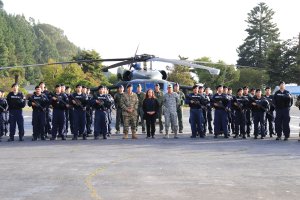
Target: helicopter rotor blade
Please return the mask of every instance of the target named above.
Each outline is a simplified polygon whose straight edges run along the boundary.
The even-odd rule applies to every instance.
[[[68,61],[62,62],[54,62],[50,63],[32,64],[25,65],[13,66],[0,66],[0,70],[15,68],[21,68],[34,67],[38,67],[54,65],[62,65],[67,64],[80,63],[84,63],[101,62],[112,62],[128,60],[130,58],[117,58],[115,59],[103,59],[85,60]]]
[[[203,69],[209,71],[210,74],[214,75],[218,75],[220,74],[220,70],[215,68],[209,67],[203,65],[195,64],[187,61],[181,60],[169,59],[154,57],[156,58],[152,58],[147,61],[156,61],[170,63],[178,65],[181,65],[190,67],[194,68]]]

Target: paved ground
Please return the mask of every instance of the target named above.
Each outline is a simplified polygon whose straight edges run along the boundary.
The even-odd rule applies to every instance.
[[[218,199],[300,199],[300,144],[297,140],[299,132],[299,110],[293,107],[291,120],[292,136],[288,142],[271,140],[272,139],[259,140],[249,139],[245,140],[235,139],[213,139],[211,135],[204,139],[189,139],[190,129],[187,122],[187,111],[185,111],[185,133],[178,140],[170,139],[162,139],[162,135],[157,135],[157,139],[144,139],[146,135],[139,135],[140,140],[122,140],[120,136],[114,136],[108,140],[66,141],[43,141],[31,142],[30,112],[26,112],[26,142],[0,143],[0,188],[1,200],[19,200],[28,199],[32,200],[49,199],[53,200],[70,199],[106,199],[110,200],[119,199]]]

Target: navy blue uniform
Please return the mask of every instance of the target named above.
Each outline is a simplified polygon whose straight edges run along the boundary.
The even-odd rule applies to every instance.
[[[52,115],[52,111],[49,106],[51,105],[49,103],[46,107],[45,113],[46,113],[45,131],[45,135],[47,138],[47,135],[51,135],[51,131],[52,127],[51,128]],[[45,90],[45,91],[42,92],[42,94],[46,95],[46,96],[50,102],[51,97],[52,98],[51,94],[52,95],[50,92]]]
[[[217,93],[213,95],[211,102],[215,109],[214,121],[214,125],[215,137],[216,137],[223,132],[225,138],[228,138],[228,113],[227,113],[229,109],[229,100],[227,94],[219,94]]]
[[[71,134],[75,134],[73,133],[74,131],[74,123],[73,123],[74,121],[73,116],[74,110],[72,106],[71,106],[65,111],[66,119],[65,129],[64,131],[66,136],[68,134],[69,128],[70,127]],[[72,94],[66,94],[69,100],[70,102],[71,100],[70,95]],[[72,105],[72,103],[69,104]]]
[[[1,137],[5,134],[7,133],[7,122],[8,124],[7,115],[7,107],[8,107],[6,99],[2,98],[0,98],[0,140],[1,142]]]
[[[233,100],[234,96],[230,94],[227,94],[227,97],[229,101],[228,105],[229,111],[227,112],[228,114],[228,134],[229,136],[231,132],[234,132],[234,128],[233,113],[231,112],[232,108],[232,104],[231,104]]]
[[[90,134],[92,134],[92,130],[91,128],[93,120],[93,109],[90,102],[91,102],[92,96],[90,95],[88,95],[88,103],[86,107],[86,127],[87,137]]]
[[[16,129],[16,125],[18,125],[19,133],[19,140],[22,141],[23,141],[24,133],[24,120],[22,112],[22,109],[25,107],[26,103],[24,96],[21,92],[19,92],[16,94],[15,94],[12,92],[10,92],[7,96],[7,102],[9,107],[9,111],[10,135],[9,134],[10,138],[9,141],[13,141]]]
[[[72,115],[73,123],[72,121],[73,127],[73,132],[74,136],[73,139],[77,139],[78,135],[82,135],[84,140],[85,138],[86,140],[86,133],[85,129],[86,123],[86,107],[88,103],[88,99],[87,95],[83,94],[72,93],[74,94],[70,95],[70,99],[69,99],[73,108]],[[76,103],[74,105],[73,99]]]
[[[252,98],[251,103],[250,101],[251,104],[253,117],[254,127],[254,132],[255,140],[259,134],[262,138],[265,137],[265,127],[266,113],[269,109],[269,104],[267,100],[263,97],[262,96],[259,100],[257,97],[253,97],[255,98]],[[252,103],[254,103],[257,105],[253,105]]]
[[[252,101],[252,97],[253,98],[249,93],[248,95],[244,95],[244,98],[248,100],[249,104],[247,105],[246,106],[245,114],[246,120],[246,129],[247,137],[250,137],[250,133],[252,128],[252,115],[250,101]]]
[[[246,135],[245,128],[246,120],[245,111],[247,108],[248,103],[249,105],[248,99],[243,96],[237,96],[233,97],[231,106],[232,108],[232,114],[234,126],[234,131],[233,131],[235,135],[234,138],[238,137],[239,135],[239,134],[243,136],[244,140],[246,138],[245,135]]]
[[[28,100],[28,106],[29,106],[33,108],[32,117],[33,132],[33,136],[32,140],[34,141],[38,139],[39,137],[41,140],[45,140],[45,134],[46,114],[46,108],[47,108],[49,104],[49,100],[46,95],[43,94],[39,95],[33,94]],[[35,103],[35,106],[33,106],[33,103]]]
[[[62,93],[60,94],[54,94],[53,96],[57,98],[56,100],[51,99],[50,101],[53,108],[52,128],[51,135],[52,133],[52,137],[51,140],[55,140],[58,132],[59,135],[61,135],[62,139],[65,140],[64,130],[65,128],[66,119],[65,112],[67,108],[68,102],[68,97],[66,96],[67,95]]]
[[[192,136],[190,137],[194,138],[198,135],[196,134],[199,133],[200,137],[204,137],[204,131],[203,127],[204,121],[203,112],[203,108],[205,108],[208,102],[204,95],[191,93],[191,94],[188,95],[185,101],[187,102],[184,102],[190,106],[190,121],[192,132]]]
[[[268,131],[271,138],[273,134],[274,136],[274,112],[275,108],[274,101],[274,96],[272,95],[269,96],[265,96],[265,97],[269,104],[270,108],[266,115],[265,130],[266,134],[265,135],[269,134],[268,133]],[[267,129],[267,125],[268,123],[268,127]]]
[[[277,136],[279,139],[282,135],[282,131],[285,136],[285,138],[289,138],[290,134],[290,128],[289,124],[290,120],[290,108],[293,103],[293,100],[289,92],[290,91],[285,90],[282,92],[279,90],[275,92],[274,97],[274,102],[276,114],[275,123],[275,131],[277,135]]]
[[[106,94],[96,94],[91,101],[91,103],[93,107],[95,110],[94,130],[94,135],[95,139],[98,139],[100,134],[104,135],[103,136],[103,139],[107,139],[106,138],[108,131],[108,116],[107,112],[109,108],[111,105],[111,103],[108,98]],[[95,101],[100,101],[100,104],[99,104]]]
[[[203,109],[204,123],[204,133],[206,133],[208,127],[209,133],[213,134],[212,133],[212,130],[213,132],[211,121],[212,123],[212,108],[210,100],[212,96],[213,95],[206,95],[205,93],[205,99],[206,97],[207,101],[206,109]]]
[[[112,134],[111,133],[111,129],[112,115],[112,110],[115,109],[114,101],[113,97],[109,94],[107,94],[107,97],[110,102],[110,105],[107,111],[108,123],[108,135]]]

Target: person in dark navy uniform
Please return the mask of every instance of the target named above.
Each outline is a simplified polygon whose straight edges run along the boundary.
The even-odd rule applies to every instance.
[[[50,109],[50,105],[49,103],[47,107],[46,105],[46,112],[45,110],[46,116],[45,129],[44,133],[45,131],[45,136],[47,139],[48,135],[51,135],[51,131],[52,127],[51,128],[52,116],[52,110]],[[42,93],[42,94],[46,95],[46,96],[49,100],[53,97],[51,97],[51,93],[47,90],[44,82],[40,82],[39,85],[41,89]]]
[[[206,98],[208,102],[206,108],[205,110],[204,108],[204,118],[205,122],[204,127],[204,133],[206,133],[208,127],[209,134],[213,134],[212,121],[212,110],[211,101],[210,103],[212,96],[211,92],[210,94],[210,89],[211,88],[207,87],[205,89],[205,98]]]
[[[84,95],[85,93],[88,99],[88,102],[86,108],[86,126],[87,138],[91,133],[92,135],[92,129],[91,129],[93,117],[93,109],[90,103],[93,96],[90,93],[90,89],[85,86],[82,86],[82,92]]]
[[[223,92],[223,87],[222,85],[218,85],[216,88],[217,92],[213,96],[211,102],[212,100],[212,104],[215,109],[214,122],[214,128],[215,134],[214,138],[217,138],[219,134],[221,134],[222,131],[224,135],[224,138],[229,138],[228,135],[228,113],[229,100],[226,93],[225,95]]]
[[[88,99],[87,95],[82,93],[82,85],[78,84],[77,86],[76,84],[76,92],[70,95],[69,97],[69,101],[70,101],[73,108],[72,112],[72,117],[73,121],[71,122],[73,125],[73,136],[72,140],[77,140],[78,136],[82,136],[84,141],[85,139],[86,141],[87,134],[85,130],[86,124],[86,107],[88,103]]]
[[[290,92],[285,89],[285,82],[281,81],[279,85],[279,90],[275,92],[274,97],[274,103],[276,112],[275,125],[275,131],[277,135],[277,136],[276,140],[281,140],[282,133],[285,135],[284,140],[287,141],[290,136],[290,128],[289,124],[290,120],[290,108],[293,104],[293,99],[290,93]]]
[[[0,90],[0,143],[3,135],[7,133],[4,132],[8,130],[4,130],[7,128],[5,123],[6,123],[5,115],[7,114],[7,109],[8,107],[6,99],[4,97],[4,91]]]
[[[232,102],[232,114],[234,125],[234,137],[232,138],[237,138],[238,136],[242,136],[243,139],[246,139],[245,125],[246,119],[245,113],[246,105],[248,105],[248,99],[244,98],[243,93],[243,88],[239,88],[237,91],[237,95],[233,97]]]
[[[260,89],[256,89],[255,94],[251,101],[252,110],[254,126],[254,139],[257,139],[258,135],[260,135],[262,140],[265,136],[265,127],[266,113],[269,109],[269,104],[267,100],[263,97]]]
[[[207,104],[207,100],[203,95],[199,94],[198,89],[199,91],[199,87],[198,85],[194,85],[193,88],[193,93],[189,94],[186,98],[185,103],[189,105],[190,107],[190,122],[192,131],[192,135],[191,138],[196,138],[198,132],[200,136],[200,138],[205,138],[203,126],[204,120],[203,113],[203,109],[206,105]]]
[[[266,115],[265,130],[267,136],[268,132],[270,137],[274,137],[272,136],[275,135],[274,130],[274,118],[275,120],[274,113],[275,108],[274,101],[274,97],[271,93],[271,89],[270,87],[266,87],[265,90],[265,97],[269,104],[270,108]],[[267,126],[268,124],[268,128]]]
[[[56,85],[55,88],[55,92],[52,96],[51,100],[50,101],[53,108],[52,130],[52,138],[51,136],[50,140],[56,140],[57,134],[61,135],[61,139],[64,140],[66,140],[65,130],[65,126],[66,122],[65,121],[66,119],[65,112],[69,106],[68,102],[69,102],[68,98],[65,94],[61,92],[61,85]]]
[[[36,141],[39,137],[41,140],[45,140],[45,133],[46,113],[46,107],[48,106],[49,102],[49,101],[46,95],[44,94],[42,94],[41,88],[38,86],[35,87],[35,92],[28,100],[28,106],[32,107],[33,109],[32,115],[33,135],[32,141]]]
[[[250,135],[252,127],[252,120],[251,105],[249,104],[247,105],[246,106],[245,114],[246,118],[246,131],[247,137],[250,137]],[[251,98],[252,100],[252,96],[253,95],[249,94],[249,90],[248,86],[244,86],[243,89],[243,94],[244,98],[246,98],[250,104]]]
[[[110,102],[105,92],[104,86],[99,86],[98,93],[99,94],[94,95],[94,96],[91,101],[91,104],[95,110],[94,132],[94,139],[97,140],[99,139],[100,134],[102,134],[103,138],[103,139],[107,139],[108,129],[108,120],[107,111],[110,106]]]
[[[24,141],[23,136],[24,138],[24,120],[22,110],[25,107],[26,103],[25,98],[22,92],[19,92],[19,87],[17,83],[14,83],[12,86],[12,92],[10,92],[7,96],[7,101],[9,109],[9,113],[10,133],[10,137],[8,140],[9,142],[14,141],[14,137],[16,129],[16,124],[18,125],[19,135],[19,141]]]
[[[74,105],[70,102],[70,106],[66,111],[66,130],[65,128],[66,135],[68,134],[69,130],[70,127],[70,131],[74,136],[74,126],[73,121],[74,123],[73,114],[74,109],[72,105]],[[65,93],[67,96],[69,100],[70,101],[70,96],[72,95],[71,92],[71,88],[68,86],[66,86]],[[82,136],[82,134],[79,135]]]

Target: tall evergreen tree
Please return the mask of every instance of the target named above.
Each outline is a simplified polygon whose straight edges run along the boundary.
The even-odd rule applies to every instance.
[[[271,9],[264,3],[262,2],[252,9],[248,15],[248,19],[245,21],[248,23],[248,27],[246,31],[248,35],[241,46],[239,46],[237,50],[239,58],[237,62],[238,65],[250,66],[255,67],[265,67],[266,63],[267,52],[270,45],[279,41],[279,30],[276,24],[272,22],[273,16],[276,13]]]

